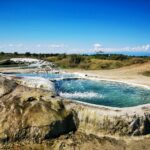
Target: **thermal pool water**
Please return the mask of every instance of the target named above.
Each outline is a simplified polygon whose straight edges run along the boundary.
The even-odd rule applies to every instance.
[[[45,74],[47,73],[35,74],[32,73],[28,74],[16,74],[16,76],[31,77],[40,77],[48,79],[62,79],[54,81],[55,89],[58,95],[62,97],[77,101],[93,104],[100,105],[115,107],[128,107],[146,104],[150,103],[150,90],[145,88],[134,86],[127,84],[117,82],[107,81],[100,81],[84,79],[73,80],[75,79],[70,80],[71,77],[72,78],[77,77],[77,75],[71,74],[57,74],[53,73]],[[68,78],[69,80],[62,80]]]

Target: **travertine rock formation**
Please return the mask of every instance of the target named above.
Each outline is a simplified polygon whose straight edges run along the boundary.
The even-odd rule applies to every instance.
[[[126,108],[114,108],[101,106],[97,107],[90,106],[82,104],[78,104],[71,101],[64,101],[65,105],[68,110],[73,109],[77,112],[79,120],[79,128],[78,130],[88,133],[90,133],[98,135],[106,135],[133,136],[131,135],[137,136],[142,135],[146,135],[150,134],[150,105],[141,106]]]
[[[39,89],[35,89],[19,85],[13,80],[9,80],[2,77],[0,77],[0,94],[1,98],[0,99],[0,142],[18,141],[25,140],[40,142],[41,140],[53,138],[65,133],[69,133],[71,131],[75,131],[77,127],[77,119],[74,111],[67,111],[66,110],[61,100],[53,95],[53,92],[43,90]]]
[[[71,150],[75,149],[80,150],[86,150],[87,148],[93,150],[105,149],[118,150],[125,149],[130,150],[134,149],[137,150],[148,149],[150,145],[150,138],[147,134],[150,134],[150,105],[141,106],[130,108],[124,108],[124,109],[104,107],[102,106],[97,107],[89,106],[82,104],[74,103],[73,101],[65,100],[62,101],[61,98],[55,95],[54,91],[28,87],[20,84],[22,80],[12,77],[0,77],[0,149],[8,149],[12,150],[16,149],[23,150],[35,150],[33,149],[42,150],[40,149],[47,150],[67,150]],[[134,137],[131,138],[132,135],[147,135],[147,137],[139,136],[134,139]],[[113,135],[112,138],[108,136]],[[121,136],[121,138],[117,137]]]

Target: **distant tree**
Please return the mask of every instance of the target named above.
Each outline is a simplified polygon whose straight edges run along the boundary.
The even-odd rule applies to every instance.
[[[81,61],[84,61],[84,57],[80,55],[78,55],[72,54],[74,55],[70,55],[70,57],[69,62],[71,66],[77,65],[80,64]]]
[[[34,57],[38,57],[38,54],[34,53],[31,55]]]
[[[61,53],[58,57],[59,60],[61,60],[67,57],[67,56],[64,52],[62,55]]]
[[[14,52],[14,56],[15,54],[17,57],[18,53],[19,52]]]
[[[41,59],[42,58],[42,54],[40,52],[38,55],[38,59]]]
[[[112,54],[110,57],[110,59],[115,60],[124,60],[128,59],[128,56],[120,54]]]
[[[2,51],[1,53],[0,51],[0,55],[3,55],[6,54]]]
[[[30,57],[31,55],[31,53],[30,52],[26,52],[25,55],[26,57]]]

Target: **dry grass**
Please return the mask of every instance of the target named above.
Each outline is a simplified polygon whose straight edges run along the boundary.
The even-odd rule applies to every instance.
[[[142,64],[148,61],[150,61],[149,60],[142,58],[131,58],[123,60],[119,60],[105,59],[101,59],[95,58],[88,56],[80,56],[80,58],[77,62],[71,59],[70,56],[63,58],[56,56],[52,56],[54,57],[48,57],[46,60],[50,61],[54,63],[59,67],[65,69],[69,69],[73,68],[89,70],[100,70],[113,69],[120,68],[125,66],[129,66],[135,64]]]
[[[146,76],[150,77],[150,71],[145,71],[142,73],[145,77]]]

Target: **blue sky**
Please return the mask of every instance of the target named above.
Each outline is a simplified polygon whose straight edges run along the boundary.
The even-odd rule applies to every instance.
[[[125,52],[138,53],[150,53],[150,0],[0,0],[0,51],[14,51],[23,52],[27,51],[36,52],[47,52],[51,53],[60,52],[86,52],[97,51],[101,50],[107,52],[114,52],[121,53]]]

